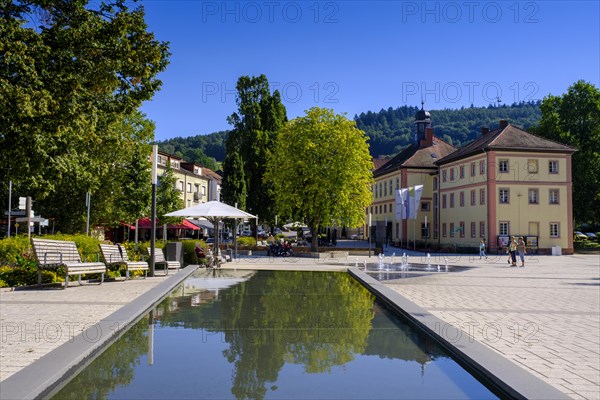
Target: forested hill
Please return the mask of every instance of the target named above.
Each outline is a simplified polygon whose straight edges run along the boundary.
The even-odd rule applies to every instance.
[[[541,117],[540,102],[524,102],[519,104],[483,107],[475,107],[456,109],[430,110],[431,120],[435,135],[442,138],[456,147],[461,147],[478,137],[481,133],[481,127],[497,128],[501,119],[506,119],[512,124],[527,129],[538,124]],[[357,123],[357,127],[365,132],[370,138],[370,150],[373,157],[395,154],[414,140],[414,117],[419,108],[416,107],[403,106],[395,109],[391,108],[377,112],[366,112],[354,117]]]
[[[460,147],[478,137],[481,131],[481,127],[497,128],[500,119],[507,119],[510,123],[525,129],[537,125],[541,117],[540,102],[526,102],[510,105],[482,107],[473,107],[457,109],[430,110],[432,125],[435,135],[442,138],[456,147]],[[373,157],[395,154],[413,141],[414,119],[417,107],[402,106],[397,108],[390,108],[376,112],[366,112],[354,117],[358,128],[365,131],[370,138],[370,150]],[[210,134],[185,137],[177,137],[158,143],[161,150],[174,155],[181,157],[187,161],[194,161],[214,170],[218,169],[217,161],[222,161],[225,156],[225,141],[228,131],[221,131]]]
[[[160,142],[157,142],[161,151],[180,157],[189,162],[195,162],[205,166],[213,170],[219,170],[217,161],[222,161],[225,157],[225,141],[227,137],[228,131],[219,131],[205,135],[199,135],[187,137],[177,137]]]

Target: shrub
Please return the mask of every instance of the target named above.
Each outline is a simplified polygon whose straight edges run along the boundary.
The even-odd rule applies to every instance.
[[[99,247],[98,245],[102,242],[99,239],[81,234],[67,235],[69,234],[56,234],[54,235],[45,235],[44,238],[49,239],[58,240],[71,241],[75,242],[80,254],[83,261],[100,261]]]
[[[2,266],[0,269],[0,280],[6,286],[0,286],[0,287],[4,287],[8,286],[12,287],[16,286],[33,285],[38,283],[38,277],[37,268],[30,268],[26,266],[19,266],[15,267],[7,266]],[[64,279],[58,277],[56,272],[48,270],[42,270],[42,283],[51,283],[64,281]]]
[[[138,243],[137,250],[135,242],[129,242],[127,241],[120,244],[127,252],[128,259],[132,261],[141,261],[146,260],[147,256],[146,247],[142,248],[139,242]]]
[[[11,265],[16,265],[18,257],[22,257],[28,255],[29,251],[30,243],[27,236],[23,235],[13,236],[0,240],[0,264]]]
[[[247,246],[253,247],[251,246],[256,246],[256,239],[252,237],[248,236],[244,237],[238,237],[237,240],[238,245]]]
[[[195,251],[195,247],[196,243],[199,243],[201,248],[204,250],[205,254],[208,254],[208,250],[213,248],[213,244],[208,244],[203,240],[183,240],[184,252],[184,265],[194,264],[198,264],[199,261],[196,256]]]

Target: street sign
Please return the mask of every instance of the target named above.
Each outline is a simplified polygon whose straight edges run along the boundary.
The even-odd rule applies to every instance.
[[[17,222],[27,222],[28,220],[33,223],[34,222],[44,223],[45,222],[47,223],[48,220],[42,217],[33,217],[29,218],[25,217],[15,218],[16,223]]]
[[[17,207],[21,210],[25,210],[26,208],[26,197],[19,197],[19,207]]]

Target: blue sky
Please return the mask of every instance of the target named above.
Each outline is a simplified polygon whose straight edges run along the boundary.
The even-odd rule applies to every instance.
[[[238,76],[265,74],[275,90],[279,88],[290,119],[302,115],[310,106],[328,107],[351,118],[357,113],[404,105],[419,106],[423,97],[426,109],[456,108],[488,105],[499,97],[503,103],[542,99],[547,94],[562,95],[576,80],[583,79],[600,87],[600,2],[596,1],[371,1],[248,1],[234,2],[210,1],[142,0],[149,28],[159,40],[169,41],[172,54],[167,70],[160,75],[164,87],[141,110],[156,123],[156,140],[162,140],[178,136],[184,137],[230,129],[225,118],[236,110],[235,87]]]

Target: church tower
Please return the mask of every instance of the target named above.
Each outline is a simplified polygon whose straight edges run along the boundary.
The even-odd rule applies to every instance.
[[[415,124],[416,128],[415,143],[419,144],[422,139],[423,141],[426,137],[427,128],[431,128],[431,120],[429,112],[424,110],[424,103],[425,102],[421,101],[422,107],[415,115]]]

